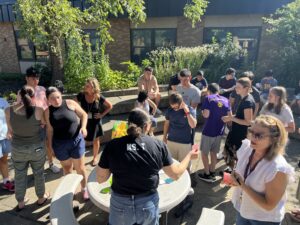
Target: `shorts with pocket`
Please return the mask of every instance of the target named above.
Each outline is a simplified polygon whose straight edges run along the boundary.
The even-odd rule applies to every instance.
[[[62,161],[66,160],[70,158],[74,159],[78,159],[82,157],[84,155],[85,151],[85,142],[82,134],[80,132],[77,137],[70,139],[66,140],[62,140],[56,139],[53,138],[52,143],[52,147],[54,151],[55,155],[58,160]]]
[[[200,147],[201,152],[208,154],[210,152],[218,153],[220,149],[221,144],[222,136],[210,137],[202,134],[201,140]]]

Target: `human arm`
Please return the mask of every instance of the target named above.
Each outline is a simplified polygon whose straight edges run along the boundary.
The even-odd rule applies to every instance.
[[[5,115],[7,127],[8,128],[7,135],[6,134],[8,140],[12,139],[13,135],[12,128],[10,121],[10,107],[7,107],[5,110]]]
[[[259,193],[255,191],[243,181],[243,178],[237,173],[235,171],[233,176],[232,176],[234,183],[238,185],[249,197],[261,207],[266,210],[269,211],[273,210],[278,204],[285,192],[287,187],[288,181],[288,175],[282,172],[277,172],[273,180],[265,184],[265,193],[263,194]]]
[[[75,111],[76,115],[80,118],[81,124],[81,130],[80,130],[84,137],[86,137],[87,133],[86,127],[87,125],[87,121],[88,117],[86,112],[82,109],[78,103],[73,100],[66,100],[67,105],[70,109]]]
[[[295,124],[295,122],[291,122],[287,124],[287,128],[286,126],[285,128],[288,133],[294,133],[296,129]]]
[[[99,166],[97,166],[96,171],[96,175],[98,183],[100,184],[107,181],[109,178],[111,174],[110,170],[108,169],[103,168]]]
[[[142,76],[138,78],[138,83],[137,81],[138,85],[138,91],[146,90],[145,89],[145,87],[143,81],[143,76]]]
[[[153,94],[155,94],[155,95],[159,93],[159,88],[157,80],[155,76],[153,76],[153,92],[154,90]]]
[[[182,175],[189,165],[190,160],[196,159],[198,157],[199,153],[199,149],[192,149],[180,163],[178,164],[173,163],[169,166],[167,166],[163,167],[163,171],[171,178],[175,180],[178,180],[180,177]]]
[[[53,127],[51,126],[49,118],[50,118],[49,113],[49,108],[47,108],[44,112],[44,118],[46,125],[46,132],[47,138],[49,145],[47,145],[52,153],[53,156],[54,154],[54,152],[52,147],[53,131]]]
[[[202,109],[202,114],[204,118],[209,118],[210,112],[208,109],[204,109],[203,111]]]
[[[100,119],[102,118],[111,111],[113,107],[111,103],[111,102],[106,99],[105,99],[103,103],[104,107],[105,105],[105,110],[101,113],[95,113],[94,116],[95,119]]]
[[[190,127],[193,128],[195,128],[197,124],[197,120],[196,119],[192,114],[192,112],[190,112],[190,110],[187,105],[183,102],[182,102],[180,106],[180,109],[183,109],[185,114],[186,114],[187,119]]]
[[[164,143],[167,143],[167,137],[169,129],[169,123],[170,123],[168,119],[166,119],[164,123],[163,132],[163,139]]]
[[[227,123],[230,122],[234,122],[240,124],[240,125],[249,126],[251,125],[251,122],[253,118],[253,109],[251,108],[246,108],[248,109],[244,109],[244,118],[246,119],[241,119],[237,118],[233,115],[230,115],[222,117],[223,122]]]
[[[150,99],[149,98],[145,101],[148,101],[149,105],[152,109],[152,115],[155,115],[157,108],[156,104]]]

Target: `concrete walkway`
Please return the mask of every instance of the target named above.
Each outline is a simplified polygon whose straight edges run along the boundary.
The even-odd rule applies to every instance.
[[[168,224],[173,225],[195,225],[198,220],[201,213],[202,207],[212,208],[224,211],[225,215],[225,225],[235,225],[235,212],[230,201],[231,192],[230,188],[223,188],[219,186],[220,181],[210,184],[200,181],[196,175],[197,185],[194,189],[195,191],[193,207],[180,218],[174,218],[174,209],[169,214]],[[32,172],[30,171],[27,193],[26,196],[30,199],[25,209],[18,213],[14,209],[17,204],[13,194],[11,194],[4,190],[0,190],[0,225],[28,225],[49,224],[49,214],[50,200],[42,207],[37,207],[36,202],[37,199],[34,192]],[[79,212],[76,215],[81,225],[90,225],[94,224],[101,225],[106,225],[108,216],[107,213],[103,212],[90,202],[83,202],[80,193],[76,197],[76,204],[78,204],[80,208]],[[300,141],[291,139],[287,149],[287,160],[296,168],[296,183],[290,184],[288,188],[289,194],[288,203],[286,206],[287,210],[293,209],[294,205],[299,205],[297,200],[295,198],[295,194],[300,173],[297,164],[300,159],[299,149],[300,151]],[[45,170],[46,180],[46,189],[53,195],[54,192],[60,181],[62,174],[53,174],[48,169]],[[86,162],[88,173],[92,170],[91,164],[90,163],[92,159],[90,149],[88,147],[87,152]],[[193,171],[198,171],[204,168],[200,159],[193,162]],[[217,166],[219,170],[223,169],[224,165],[223,161],[220,161]],[[196,142],[199,143],[200,139],[200,130],[197,131],[196,138]],[[11,163],[10,166],[10,172],[13,177],[13,171]],[[162,138],[162,135],[158,135],[157,138]]]

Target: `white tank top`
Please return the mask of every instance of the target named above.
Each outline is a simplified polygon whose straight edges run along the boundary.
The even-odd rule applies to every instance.
[[[240,212],[241,216],[247,219],[262,221],[275,222],[279,222],[283,219],[285,210],[284,206],[286,202],[287,198],[287,193],[284,194],[282,198],[274,209],[270,211],[265,210],[261,207],[244,192],[238,187],[234,187],[232,198],[233,204],[236,210]],[[286,162],[285,158],[281,155],[277,155],[273,160],[269,161],[265,159],[261,160],[257,165],[254,171],[248,176],[245,183],[258,193],[265,193],[265,184],[273,180],[277,172],[281,172],[285,173],[289,175],[291,181],[293,180],[294,168]],[[238,163],[237,161],[236,172],[243,176],[251,154],[253,149],[250,146],[250,142],[248,139],[244,139],[241,148],[237,151]]]

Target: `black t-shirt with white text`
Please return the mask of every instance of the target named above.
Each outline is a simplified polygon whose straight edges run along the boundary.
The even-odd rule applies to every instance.
[[[136,139],[130,136],[126,136],[114,139],[105,146],[98,165],[102,168],[111,170],[110,171],[113,175],[112,190],[118,194],[129,195],[135,195],[147,193],[155,193],[159,183],[159,170],[166,166],[170,166],[173,162],[170,154],[165,144],[161,141],[146,135],[142,135]]]

